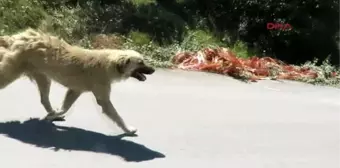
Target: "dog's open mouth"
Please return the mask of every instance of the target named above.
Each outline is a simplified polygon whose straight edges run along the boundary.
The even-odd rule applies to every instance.
[[[147,79],[145,75],[146,73],[146,75],[150,75],[154,73],[155,71],[155,69],[151,67],[145,66],[138,68],[133,71],[131,75],[131,77],[133,77],[140,81],[145,81]]]

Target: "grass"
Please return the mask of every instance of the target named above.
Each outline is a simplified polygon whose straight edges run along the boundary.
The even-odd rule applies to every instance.
[[[137,6],[141,5],[152,4],[152,3],[155,4],[156,2],[156,0],[130,0],[133,4]]]
[[[339,69],[335,67],[330,65],[329,60],[328,58],[324,60],[321,65],[317,65],[318,60],[316,59],[313,61],[309,61],[302,65],[300,66],[310,68],[316,72],[318,73],[318,77],[315,79],[303,79],[303,78],[299,81],[312,84],[321,85],[326,85],[331,86],[340,87],[340,78],[339,76],[335,78],[333,77],[331,77],[332,72],[337,72],[335,73],[340,74],[340,70]]]
[[[173,66],[171,60],[177,53],[185,51],[197,51],[206,47],[229,47],[238,57],[247,58],[256,55],[256,52],[248,49],[245,43],[238,41],[233,44],[228,44],[224,43],[211,32],[207,29],[203,18],[198,18],[199,21],[196,28],[189,28],[185,25],[183,20],[175,14],[168,12],[162,8],[155,7],[156,0],[129,0],[127,4],[119,6],[109,6],[103,7],[99,6],[95,3],[89,3],[70,8],[63,4],[63,1],[55,2],[48,0],[0,0],[0,31],[0,35],[11,34],[28,27],[37,28],[47,31],[62,37],[70,43],[88,48],[127,48],[139,51],[145,55],[150,63],[157,67],[168,67]],[[333,85],[337,85],[340,83],[339,79],[329,78],[328,74],[332,71],[340,72],[332,66],[326,61],[320,66],[317,66],[315,61],[308,62],[300,66],[307,66],[318,71],[320,74],[318,78],[314,80],[306,79],[300,81],[314,84]],[[155,27],[155,31],[162,31],[158,34],[154,34],[136,29],[127,29],[131,26],[124,26],[124,21],[126,14],[134,18],[141,19],[140,24],[145,24],[147,30]],[[156,39],[162,37],[168,33],[172,33],[177,36],[181,36],[180,40],[171,39],[164,42]],[[183,32],[181,35],[179,26],[175,26],[183,24]],[[162,25],[164,28],[164,33],[162,30]],[[134,12],[130,12],[132,8]],[[124,9],[129,7],[129,10]],[[144,23],[149,21],[151,23]]]

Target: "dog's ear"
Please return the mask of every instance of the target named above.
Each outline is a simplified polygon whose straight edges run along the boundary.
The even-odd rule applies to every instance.
[[[9,37],[5,36],[1,37],[0,38],[0,46],[5,47],[3,48],[8,48],[10,46],[9,41]]]
[[[131,61],[131,59],[129,58],[125,58],[127,59],[122,59],[118,62],[117,67],[117,71],[120,73],[124,73],[124,71],[126,67],[127,65],[128,67],[128,65]]]

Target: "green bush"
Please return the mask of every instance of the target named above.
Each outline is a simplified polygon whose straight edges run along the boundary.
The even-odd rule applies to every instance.
[[[238,40],[245,41],[249,48],[255,48],[261,51],[265,50],[267,54],[275,56],[290,63],[301,63],[310,60],[316,57],[323,61],[330,54],[330,62],[339,66],[339,0],[333,0],[324,1],[306,0],[297,1],[283,0],[279,1],[271,0],[264,1],[252,0],[242,1],[220,0],[199,1],[195,0],[186,0],[179,3],[175,0],[158,0],[157,2],[163,6],[166,6],[167,10],[176,13],[181,17],[186,19],[190,26],[198,24],[192,16],[197,16],[201,18],[206,18],[208,28],[221,37],[226,33],[230,35],[232,43]],[[293,28],[291,32],[271,31],[267,30],[266,25],[269,22],[278,22],[291,24]]]
[[[140,46],[144,45],[148,45],[151,41],[152,40],[150,36],[146,33],[139,32],[137,31],[131,31],[128,35],[128,36],[132,41],[135,45],[139,45]]]
[[[313,1],[309,0],[295,1],[276,1],[272,0],[266,1],[249,0],[245,1],[217,0],[202,1],[194,0],[120,0],[114,1],[104,0],[0,0],[0,35],[10,34],[29,27],[42,29],[60,36],[71,43],[90,48],[94,46],[105,46],[120,47],[135,49],[145,54],[151,63],[158,66],[171,66],[171,59],[180,51],[196,51],[206,47],[229,47],[240,57],[245,58],[261,54],[257,51],[266,51],[266,56],[273,56],[290,63],[299,64],[316,57],[323,61],[326,56],[330,56],[330,62],[338,65],[339,57],[339,14],[338,1],[334,0],[324,1]],[[292,32],[269,31],[265,28],[267,22],[280,22],[289,23],[294,27]],[[323,63],[319,61],[322,65],[317,67],[316,63],[303,65],[315,68],[320,68],[324,71],[329,71],[329,62]],[[316,79],[322,81],[328,80],[327,75]],[[124,39],[120,43],[112,35]],[[337,83],[332,80],[325,83]],[[103,35],[99,38],[98,34]]]
[[[7,34],[11,34],[25,28],[29,27],[36,28],[45,17],[46,16],[46,12],[44,11],[43,7],[39,2],[38,0],[0,0],[0,35]]]
[[[39,27],[41,29],[50,32],[52,32],[64,38],[69,42],[75,44],[81,44],[87,46],[89,46],[83,40],[88,38],[88,31],[86,25],[86,24],[88,17],[85,16],[82,9],[78,6],[74,8],[70,8],[65,6],[61,6],[58,10],[48,10],[48,14],[45,18],[41,23]]]

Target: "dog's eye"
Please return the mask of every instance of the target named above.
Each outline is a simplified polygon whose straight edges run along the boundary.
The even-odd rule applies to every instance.
[[[128,64],[132,61],[129,59],[128,59],[126,60],[126,64]]]

